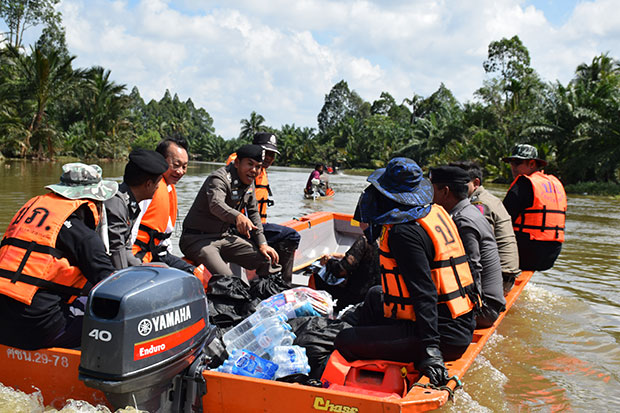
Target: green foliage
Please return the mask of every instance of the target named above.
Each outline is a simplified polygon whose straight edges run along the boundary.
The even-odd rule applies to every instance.
[[[309,166],[319,162],[344,168],[375,168],[384,166],[393,156],[407,156],[425,167],[460,160],[477,160],[495,180],[510,181],[510,169],[501,159],[517,143],[533,143],[550,163],[546,170],[556,174],[567,184],[576,183],[574,192],[615,192],[620,169],[620,63],[604,53],[576,67],[574,79],[566,85],[543,82],[530,65],[529,52],[518,37],[490,42],[487,59],[481,64],[487,75],[472,102],[460,103],[443,83],[435,92],[426,97],[413,92],[399,104],[390,93],[384,92],[373,102],[364,101],[343,79],[335,84],[326,96],[317,120],[317,128],[285,124],[278,128],[270,127],[263,116],[252,110],[248,119],[241,119],[239,137],[226,140],[216,134],[211,117],[205,108],[196,108],[191,99],[182,101],[167,89],[161,99],[145,102],[135,86],[127,93],[125,85],[114,82],[109,70],[101,67],[74,70],[66,45],[60,17],[52,8],[59,0],[33,2],[0,0],[0,16],[10,29],[9,46],[0,49],[0,151],[7,156],[46,158],[65,155],[81,158],[120,158],[135,148],[154,148],[163,137],[180,137],[188,140],[191,159],[222,162],[242,144],[249,143],[256,132],[267,131],[277,135],[279,154],[276,165]],[[28,53],[19,48],[24,29],[33,24],[43,25],[42,35]],[[603,182],[602,186],[588,186],[584,181]]]

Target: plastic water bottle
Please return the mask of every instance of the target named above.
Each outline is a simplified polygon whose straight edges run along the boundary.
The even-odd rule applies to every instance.
[[[287,321],[288,317],[287,313],[291,313],[292,306],[289,305],[282,307],[281,312],[275,307],[266,306],[260,307],[251,315],[223,335],[222,340],[225,344],[227,346],[248,331],[261,323],[268,318],[278,314],[282,314],[283,321]]]
[[[291,346],[276,346],[274,350],[274,355],[272,361],[278,365],[278,369],[275,374],[275,379],[295,374],[309,374],[311,370],[308,361],[305,348],[297,345],[293,345]]]
[[[276,315],[265,320],[226,346],[229,352],[238,349],[244,349],[254,353],[261,357],[268,359],[272,358],[275,346],[282,345],[291,345],[296,337],[291,328],[286,322],[282,321],[280,315]]]
[[[275,363],[260,357],[253,353],[245,350],[234,350],[226,361],[216,371],[251,377],[271,380],[279,366]]]

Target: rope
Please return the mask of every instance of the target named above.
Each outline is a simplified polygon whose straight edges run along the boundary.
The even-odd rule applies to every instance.
[[[424,384],[418,382],[414,383],[412,387],[420,387],[428,389],[439,390],[443,390],[448,392],[448,400],[454,401],[454,392],[463,386],[458,376],[454,375],[449,378],[445,385],[440,386],[436,386],[430,383]],[[452,389],[446,384],[453,379],[456,383],[455,387],[456,388]]]

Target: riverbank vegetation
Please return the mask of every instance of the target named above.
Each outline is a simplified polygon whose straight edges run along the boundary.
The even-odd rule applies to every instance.
[[[191,99],[182,101],[167,89],[160,100],[144,101],[137,89],[110,80],[110,70],[102,67],[75,68],[74,58],[67,49],[60,14],[52,7],[60,0],[44,0],[37,2],[0,0],[0,17],[10,29],[0,47],[0,152],[6,157],[49,159],[63,155],[81,158],[122,158],[135,147],[152,147],[164,136],[183,136],[189,141],[193,159],[221,162],[242,143],[249,142],[256,131],[271,131],[279,137],[278,165],[307,166],[324,161],[341,168],[374,168],[383,166],[392,156],[407,156],[426,166],[466,159],[477,160],[495,181],[509,182],[509,167],[500,161],[515,144],[525,142],[534,144],[549,162],[547,169],[579,192],[618,191],[620,159],[620,63],[605,52],[576,67],[573,79],[567,84],[544,81],[531,66],[529,52],[517,36],[492,42],[489,46],[487,59],[480,64],[487,76],[471,102],[459,102],[444,84],[429,96],[422,96],[412,91],[410,97],[398,103],[387,90],[372,102],[365,101],[342,79],[327,93],[315,127],[301,127],[293,124],[270,126],[261,114],[254,112],[240,122],[240,134],[234,138],[217,135],[207,108],[196,107]],[[43,26],[42,35],[35,44],[26,48],[22,43],[24,29],[34,25]]]

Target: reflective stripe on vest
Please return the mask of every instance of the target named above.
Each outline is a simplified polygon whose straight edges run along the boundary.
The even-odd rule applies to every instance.
[[[456,318],[472,310],[478,300],[475,290],[475,286],[465,251],[456,226],[445,210],[440,206],[434,204],[427,216],[416,220],[422,227],[432,240],[436,255],[430,265],[432,279],[437,289],[438,299],[438,304],[446,304],[450,310],[452,317]],[[384,316],[390,318],[407,319],[415,321],[415,313],[412,299],[404,278],[398,268],[396,261],[390,253],[388,241],[391,225],[384,225],[380,239],[379,253],[384,297]]]
[[[263,225],[267,219],[267,207],[274,206],[274,201],[268,198],[274,194],[272,194],[268,181],[267,173],[265,168],[261,168],[259,175],[255,179],[255,194],[260,215]],[[232,153],[228,158],[226,162],[227,165],[234,161],[237,157],[236,153]]]
[[[133,254],[145,263],[153,261],[153,257],[166,249],[166,246],[159,246],[162,241],[170,237],[175,224],[178,210],[176,189],[174,185],[167,185],[162,178],[148,207],[141,219],[136,239],[132,248]]]
[[[547,175],[538,171],[530,175],[519,175],[525,177],[530,180],[533,189],[534,197],[533,205],[522,212],[514,221],[513,226],[515,233],[519,232],[528,233],[531,240],[546,241],[556,241],[563,242],[565,230],[565,217],[567,206],[567,198],[563,187],[560,181],[554,175]],[[513,181],[511,188],[514,185],[519,177]]]
[[[86,292],[82,290],[88,281],[78,268],[71,265],[61,252],[55,248],[57,237],[66,219],[81,206],[87,204],[98,225],[99,215],[95,204],[88,200],[70,200],[51,193],[34,198],[18,211],[11,221],[0,246],[0,293],[26,304],[30,306],[34,295],[39,288],[43,288],[71,296],[70,301]]]

